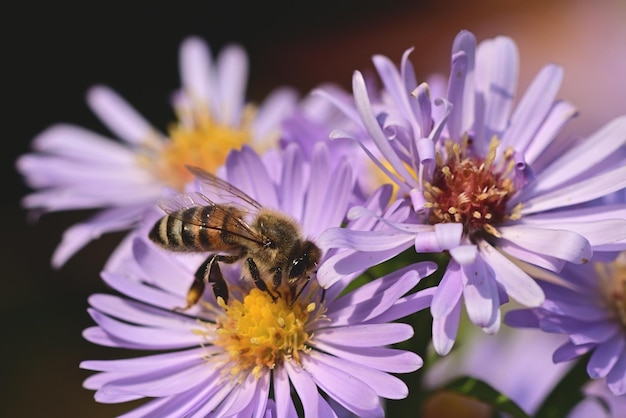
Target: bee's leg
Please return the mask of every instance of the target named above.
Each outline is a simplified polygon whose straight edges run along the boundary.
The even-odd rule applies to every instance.
[[[282,268],[280,267],[276,267],[274,271],[273,284],[273,288],[276,292],[282,281]]]
[[[218,262],[224,262],[230,264],[240,259],[240,256],[228,256],[215,254],[208,257],[200,266],[194,275],[194,280],[188,292],[186,300],[187,304],[184,308],[176,308],[176,310],[187,310],[197,303],[204,293],[205,285],[208,283],[212,284],[213,292],[216,298],[221,297],[228,304],[228,289],[220,268]]]
[[[247,258],[246,261],[248,269],[250,273],[251,277],[258,289],[267,292],[271,297],[274,302],[279,298],[273,294],[269,289],[266,284],[262,279],[259,272],[258,268],[256,264],[252,258]]]
[[[294,303],[302,293],[311,281],[311,277],[308,275],[305,282],[296,294],[297,284],[297,282],[290,286],[290,290],[291,296],[290,305]]]
[[[176,311],[183,311],[188,309],[195,305],[203,294],[205,286],[203,279],[198,277],[198,274],[196,273],[194,280],[188,291],[186,298],[186,307],[177,307],[173,309]],[[206,266],[204,262],[202,267]]]

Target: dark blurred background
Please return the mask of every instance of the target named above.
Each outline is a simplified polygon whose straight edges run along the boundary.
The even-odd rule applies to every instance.
[[[191,1],[114,5],[109,3],[13,2],[5,6],[2,30],[3,122],[5,151],[1,165],[5,196],[2,200],[3,239],[0,261],[3,268],[0,298],[0,328],[3,334],[0,417],[67,416],[111,417],[129,409],[129,405],[103,405],[93,402],[93,392],[81,388],[82,381],[91,373],[77,368],[81,360],[123,357],[124,352],[94,346],[82,340],[81,330],[93,324],[86,312],[88,295],[106,290],[99,278],[100,269],[122,235],[113,233],[88,246],[56,272],[48,262],[65,228],[88,215],[83,212],[49,214],[30,224],[18,201],[29,191],[13,167],[16,157],[28,151],[32,137],[56,122],[71,122],[108,135],[106,130],[87,108],[83,97],[90,84],[103,83],[113,87],[158,128],[164,129],[174,117],[169,105],[169,95],[179,85],[177,57],[179,42],[188,35],[201,35],[215,51],[228,42],[239,42],[249,51],[251,65],[248,96],[257,102],[278,85],[292,85],[303,93],[328,80],[349,88],[352,70],[371,68],[371,55],[381,53],[398,62],[403,50],[414,45],[413,62],[421,79],[434,71],[447,72],[451,43],[459,29],[471,29],[479,40],[500,34],[514,37],[521,53],[520,92],[545,62],[553,61],[565,66],[565,78],[560,95],[578,105],[582,115],[567,129],[587,134],[619,114],[626,114],[626,1],[595,1],[481,0],[469,2],[439,1],[394,1],[320,0],[313,2],[261,2]]]

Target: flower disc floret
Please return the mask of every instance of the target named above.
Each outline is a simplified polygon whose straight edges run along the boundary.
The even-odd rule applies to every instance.
[[[626,253],[621,253],[619,257],[611,263],[596,263],[594,266],[600,281],[601,292],[604,297],[607,308],[615,312],[616,317],[620,320],[626,330]]]
[[[300,353],[308,350],[307,343],[311,336],[306,330],[306,326],[309,320],[309,316],[315,309],[315,303],[303,305],[297,301],[292,304],[279,297],[275,302],[268,293],[257,289],[252,289],[249,294],[244,297],[243,301],[236,300],[227,306],[221,299],[219,304],[224,310],[224,315],[217,319],[218,326],[216,332],[217,338],[214,344],[222,346],[229,355],[232,362],[238,366],[231,369],[231,374],[236,375],[242,372],[251,372],[257,377],[286,359],[293,359],[300,365]]]
[[[192,178],[185,166],[190,165],[201,167],[210,172],[216,172],[219,167],[223,165],[229,152],[234,149],[239,149],[245,144],[252,143],[252,132],[250,127],[256,113],[252,104],[245,107],[243,118],[239,126],[231,126],[217,122],[208,111],[194,111],[191,117],[194,123],[190,125],[180,122],[173,124],[169,131],[170,141],[163,146],[160,157],[151,160],[156,166],[157,174],[167,183],[180,191]]]
[[[507,203],[515,191],[512,180],[506,175],[512,170],[510,152],[506,152],[504,158],[509,161],[502,168],[496,167],[494,163],[498,141],[494,138],[491,142],[489,151],[485,159],[468,155],[468,141],[464,140],[461,144],[449,140],[445,142],[446,160],[438,153],[437,158],[437,165],[431,182],[426,183],[424,188],[425,206],[431,209],[429,219],[432,224],[456,222],[463,225],[464,234],[472,239],[484,233],[499,237],[496,227],[508,218],[520,218],[515,209],[511,214],[507,208]]]

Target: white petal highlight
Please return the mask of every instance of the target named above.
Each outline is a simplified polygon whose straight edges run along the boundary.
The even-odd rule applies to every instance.
[[[503,240],[508,240],[521,247],[535,252],[539,254],[550,256],[576,263],[581,264],[590,260],[592,255],[591,245],[583,236],[571,231],[549,228],[537,228],[517,225],[519,226],[502,227],[498,228]]]
[[[480,254],[488,265],[494,270],[496,279],[504,288],[509,296],[521,303],[529,307],[534,307],[539,306],[543,303],[545,296],[542,290],[536,282],[527,274],[505,257],[489,244],[483,241],[479,243]]]

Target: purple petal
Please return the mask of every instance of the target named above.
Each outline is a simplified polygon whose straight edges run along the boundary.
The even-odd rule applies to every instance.
[[[498,36],[488,43],[491,50],[489,63],[485,63],[482,59],[477,62],[477,72],[488,71],[488,85],[484,91],[485,105],[484,124],[487,129],[485,134],[488,141],[494,135],[500,135],[507,127],[516,90],[519,68],[519,54],[515,43],[508,37]],[[491,68],[483,68],[487,65]],[[482,41],[479,47],[483,46]],[[483,57],[482,53],[479,57]]]
[[[208,45],[201,38],[192,36],[185,39],[180,46],[179,55],[179,69],[182,85],[186,93],[190,95],[191,99],[200,101],[208,110],[211,103],[210,99],[212,95],[212,78],[214,77],[211,52]]]
[[[353,92],[356,106],[366,129],[383,155],[406,183],[412,188],[418,186],[412,174],[408,172],[405,166],[389,143],[374,114],[368,95],[363,77],[360,72],[356,71],[353,77]]]
[[[626,352],[623,351],[620,356],[618,360],[609,373],[606,380],[609,388],[612,393],[617,396],[622,396],[626,394]]]
[[[307,233],[316,235],[328,227],[340,225],[345,215],[350,198],[353,181],[351,169],[345,164],[341,164],[334,172],[330,166],[330,156],[328,148],[324,143],[318,143],[314,148],[311,163],[311,171],[312,175],[309,185],[302,221],[304,225],[312,225]],[[321,202],[334,202],[332,211]],[[318,245],[322,245],[317,239]]]
[[[222,408],[229,405],[225,405],[229,399],[233,399],[232,393],[237,387],[236,383],[231,380],[223,381],[220,384],[207,386],[212,390],[205,390],[203,397],[196,397],[196,402],[192,404],[195,407],[193,413],[187,414],[190,418],[204,417],[218,408]]]
[[[182,298],[186,297],[188,291],[193,281],[193,272],[177,263],[177,259],[164,256],[164,250],[158,248],[154,245],[150,245],[141,239],[134,239],[132,248],[134,257],[142,268],[144,276],[149,278],[151,282],[166,291]]]
[[[390,399],[404,399],[408,394],[408,388],[401,380],[387,373],[382,372],[376,369],[348,361],[344,358],[339,358],[317,351],[312,351],[309,356],[322,364],[321,366],[325,365],[339,370],[358,380],[367,384],[379,396]]]
[[[450,249],[449,252],[451,256],[456,262],[462,266],[467,265],[474,263],[476,259],[478,254],[478,248],[474,245],[460,245]]]
[[[318,391],[317,386],[311,375],[311,371],[307,369],[306,371],[302,368],[298,366],[292,361],[285,361],[284,366],[289,376],[289,378],[302,404],[305,416],[315,417],[320,416],[318,412],[318,399],[317,401]]]
[[[414,124],[413,111],[409,101],[409,93],[403,80],[396,67],[387,57],[380,55],[375,55],[372,59],[383,84],[384,89],[391,97],[391,99],[398,107],[402,117],[412,125],[413,135],[417,136],[421,134],[421,130]]]
[[[141,283],[130,280],[127,278],[114,273],[105,272],[102,273],[102,277],[105,283],[129,297],[157,307],[159,307],[170,311],[176,308],[184,305],[184,299],[178,296],[167,293],[159,289],[154,288]]]
[[[62,240],[58,247],[56,248],[52,258],[52,265],[57,268],[63,265],[70,258],[86,245],[90,241],[98,238],[105,233],[128,229],[132,225],[139,220],[141,216],[145,213],[145,207],[134,207],[115,208],[102,211],[87,221],[73,225],[64,232]]]
[[[466,309],[471,322],[482,327],[486,327],[494,323],[499,306],[499,299],[497,286],[493,277],[493,270],[492,272],[480,257],[476,262],[467,266],[463,266],[461,270],[466,282],[463,291]]]
[[[164,398],[154,399],[148,402],[143,403],[138,407],[126,413],[119,415],[118,418],[138,418],[148,416],[180,416],[187,412],[189,404],[186,402],[182,403],[172,402],[174,397]]]
[[[130,349],[143,349],[145,348],[143,344],[136,343],[127,341],[116,337],[112,335],[105,332],[102,328],[98,327],[91,327],[84,330],[82,334],[83,338],[91,343],[107,347],[112,347]]]
[[[455,38],[452,49],[452,59],[450,76],[447,97],[449,102],[454,104],[448,119],[448,130],[452,139],[456,141],[460,140],[462,135],[469,130],[474,122],[473,118],[474,112],[474,79],[476,44],[476,40],[474,36],[471,32],[463,30]]]
[[[157,370],[150,368],[141,375],[130,376],[110,383],[99,390],[102,392],[108,392],[109,395],[113,393],[139,395],[143,397],[156,397],[169,396],[181,393],[201,384],[206,384],[207,376],[213,376],[213,380],[217,382],[219,378],[219,373],[213,370],[204,362],[202,358],[198,358],[197,364],[193,366],[180,370]]]
[[[417,99],[411,102],[414,109],[413,111],[417,118],[419,126],[422,127],[421,137],[425,137],[428,131],[429,127],[433,126],[431,94],[429,86],[427,83],[421,83],[415,88],[411,94]],[[418,152],[418,154],[423,163],[422,157],[424,153]]]
[[[452,259],[449,263],[433,297],[431,308],[431,313],[434,319],[440,319],[449,315],[455,308],[459,304],[463,290],[463,285],[461,269],[460,265]]]
[[[150,328],[139,326],[135,326],[117,321],[94,310],[90,309],[89,312],[96,323],[109,334],[115,337],[133,344],[138,344],[142,346],[146,349],[174,349],[200,345],[203,339],[193,332],[192,328],[182,324],[181,328],[175,329],[170,329]]]
[[[545,191],[552,190],[574,178],[607,158],[613,154],[626,143],[626,115],[615,119],[606,125],[601,129],[577,145],[572,147],[563,154],[553,163],[539,174],[537,174],[537,183],[532,192],[536,195]]]
[[[270,387],[270,373],[264,373],[258,379],[256,386],[256,390],[253,391],[253,398],[250,402],[247,409],[241,414],[243,415],[255,417],[264,417],[268,408]],[[255,378],[252,374],[249,378]]]
[[[626,351],[624,336],[620,333],[618,333],[609,340],[599,344],[592,354],[587,365],[587,371],[590,377],[594,379],[605,377],[609,373],[616,363],[621,355]]]
[[[311,356],[307,356],[303,362],[303,366],[319,386],[323,390],[332,398],[339,402],[342,406],[356,414],[360,417],[375,417],[382,416],[383,412],[376,394],[368,385],[340,369],[335,368],[322,363],[317,359]]]
[[[315,235],[319,235],[320,232],[330,227],[340,225],[345,218],[348,206],[352,197],[352,191],[354,183],[354,178],[352,169],[350,165],[347,161],[342,161],[332,173],[333,180],[328,185],[324,199],[320,202],[333,202],[330,208],[319,204],[317,205],[326,209],[321,212],[322,216],[318,216],[317,220],[314,224],[316,225]]]
[[[458,223],[448,223],[444,224],[436,224],[433,231],[417,233],[415,237],[415,247],[417,252],[439,252],[456,247],[460,244],[462,236],[463,228],[462,224]]]
[[[361,251],[382,251],[392,249],[412,241],[414,237],[413,234],[391,229],[375,231],[363,231],[344,228],[329,228],[320,235],[316,242],[323,248],[348,248]]]
[[[248,146],[243,146],[240,151],[234,151],[229,154],[227,158],[226,165],[228,181],[257,200],[265,206],[276,209],[280,208],[279,201],[276,190],[267,170],[258,154]]]
[[[369,252],[361,252],[345,251],[329,257],[318,269],[317,278],[322,287],[327,289],[334,284],[356,272],[361,272],[370,267],[392,258],[411,246],[411,241],[385,251]]]
[[[530,307],[540,306],[545,299],[544,294],[540,287],[531,277],[510,261],[489,244],[485,242],[479,242],[480,254],[488,265],[493,269],[496,274],[496,279],[504,288],[509,296],[521,303]]]
[[[615,334],[620,332],[619,326],[612,320],[588,322],[562,316],[553,315],[543,318],[540,322],[542,330],[549,332],[570,334],[570,338],[573,343],[579,345],[591,343],[598,344],[606,341],[614,336]]]
[[[501,145],[502,149],[511,146],[519,151],[524,152],[528,146],[533,145],[534,135],[540,127],[551,108],[555,99],[561,84],[563,76],[563,69],[556,65],[545,65],[535,77],[520,100],[511,118],[511,124],[503,136]]]
[[[529,250],[524,249],[506,240],[502,240],[498,242],[498,249],[504,253],[515,258],[530,264],[541,267],[550,271],[557,272],[561,271],[561,270],[566,263],[566,261],[553,257],[551,257]]]
[[[295,144],[290,144],[284,151],[282,156],[283,162],[283,167],[281,179],[279,186],[280,190],[279,195],[287,197],[281,200],[281,210],[291,215],[296,219],[300,220],[303,225],[308,225],[308,221],[303,215],[303,209],[306,199],[307,188],[305,184],[305,175],[303,171],[303,158],[299,147]]]
[[[245,101],[245,92],[247,84],[249,66],[246,51],[238,45],[231,44],[223,48],[217,59],[218,85],[213,87],[219,90],[218,96],[220,100],[219,108],[215,109],[219,117],[220,122],[233,126],[239,126]]]
[[[525,328],[539,328],[539,321],[537,317],[532,310],[528,309],[515,309],[517,310],[512,310],[506,313],[505,318],[506,324],[512,327]]]
[[[398,319],[403,318],[411,314],[427,308],[431,305],[433,296],[436,289],[435,287],[430,287],[407,296],[401,299],[385,312],[375,319],[379,322],[385,322],[394,321]]]
[[[272,374],[273,380],[274,399],[276,403],[276,415],[279,417],[298,417],[291,396],[291,388],[289,384],[289,377],[286,367],[278,367],[274,369]]]
[[[263,101],[259,106],[255,117],[252,123],[252,130],[255,142],[261,148],[267,143],[268,139],[275,139],[282,122],[293,112],[297,102],[297,93],[293,89],[284,87],[273,90]],[[262,141],[260,144],[258,140]]]
[[[104,124],[118,137],[134,145],[139,145],[148,138],[153,137],[157,132],[133,107],[113,90],[105,86],[98,85],[90,88],[87,94],[87,101],[90,107],[97,115]]]
[[[406,373],[414,371],[422,367],[423,361],[417,354],[407,351],[383,347],[357,347],[337,346],[319,341],[314,341],[314,347],[322,351],[334,355],[341,359],[346,359],[350,361],[382,371],[394,373]]]
[[[100,361],[94,360],[84,361],[80,363],[79,367],[88,370],[125,373],[136,373],[148,370],[157,367],[163,369],[169,368],[178,365],[191,365],[199,360],[203,361],[204,348],[199,347],[193,349],[181,351],[117,360],[104,360]]]
[[[315,339],[325,343],[357,347],[366,347],[383,346],[389,344],[393,344],[408,339],[413,335],[413,331],[412,327],[406,324],[398,323],[386,323],[384,324],[378,324],[356,325],[335,328],[331,327],[316,330]]]
[[[319,96],[333,104],[342,113],[351,121],[359,125],[362,123],[359,115],[353,104],[353,99],[351,95],[345,94],[343,90],[335,89],[331,86],[326,88],[317,88],[312,90],[311,95]]]
[[[624,240],[626,240],[626,218],[623,217],[610,219],[611,215],[606,213],[605,220],[591,221],[592,220],[577,222],[562,222],[556,221],[552,224],[552,228],[571,231],[584,237],[590,244],[595,251],[602,247],[609,249],[611,245],[615,246],[615,250],[619,250],[624,249]],[[600,216],[607,212],[601,207],[596,209]],[[532,221],[527,224],[533,225]]]
[[[329,307],[327,314],[332,320],[333,325],[343,325],[347,323],[362,323],[376,317],[387,310],[418,283],[422,277],[429,275],[436,270],[436,263],[424,262],[411,265],[366,284],[333,301]]]
[[[114,140],[78,126],[66,124],[56,124],[41,133],[33,139],[32,145],[35,150],[61,157],[99,164],[126,165],[134,165],[136,156],[130,148]]]
[[[197,326],[197,320],[173,312],[165,311],[133,301],[106,294],[95,294],[89,297],[89,301],[90,305],[102,313],[137,325],[142,325],[152,327],[182,328],[187,329]]]
[[[264,385],[269,387],[269,373],[264,373],[264,375],[258,378],[249,372],[243,380],[237,383],[228,397],[215,412],[216,416],[251,416],[242,412],[255,405],[250,404],[255,399],[255,395],[259,395],[268,391],[268,387],[258,387]],[[266,397],[263,402],[268,402]]]
[[[120,372],[106,372],[104,373],[97,373],[92,375],[85,379],[83,383],[83,387],[90,390],[97,390],[112,381],[114,381],[123,377],[127,374]]]
[[[443,356],[449,353],[453,346],[458,330],[460,319],[461,308],[462,306],[460,298],[449,314],[438,319],[433,318],[432,333],[432,340],[435,350],[439,355]]]
[[[570,342],[567,342],[554,351],[553,355],[553,359],[554,363],[559,363],[571,360],[582,356],[588,352],[595,347],[595,344],[575,345]]]
[[[542,153],[552,142],[557,135],[562,129],[564,125],[578,114],[578,110],[570,103],[565,101],[560,101],[553,103],[552,108],[540,127],[538,131],[534,134],[533,139],[523,152],[526,162],[532,165]]]
[[[501,227],[498,229],[504,240],[508,240],[521,247],[540,254],[554,257],[579,264],[585,263],[591,259],[592,253],[591,247],[588,241],[581,235],[565,230],[559,230],[552,227],[548,228],[536,228],[517,225],[509,227]]]
[[[576,183],[570,184],[540,196],[532,198],[525,202],[521,212],[523,215],[546,211],[557,208],[569,206],[590,201],[610,194],[626,187],[626,165]]]

